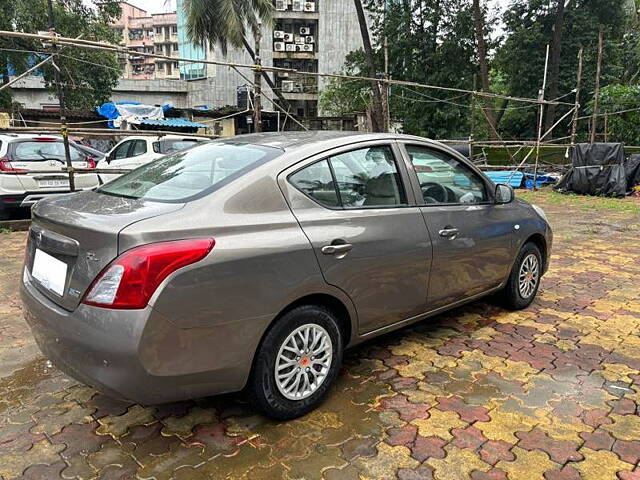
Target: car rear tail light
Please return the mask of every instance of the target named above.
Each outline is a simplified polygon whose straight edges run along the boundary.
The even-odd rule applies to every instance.
[[[98,166],[97,165],[96,160],[92,157],[89,157],[86,159],[87,167],[85,168],[94,169]]]
[[[215,240],[211,238],[197,239],[162,242],[140,246],[123,253],[104,269],[93,282],[84,298],[82,303],[99,307],[117,309],[144,309],[157,288],[167,276],[179,269],[202,260],[211,251],[215,244]]]
[[[4,157],[5,158],[0,158],[0,172],[21,173],[25,173],[29,171],[25,169],[17,169],[11,166],[10,160],[8,158]]]

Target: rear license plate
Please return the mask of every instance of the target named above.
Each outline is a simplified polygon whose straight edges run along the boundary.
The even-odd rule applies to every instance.
[[[45,180],[38,180],[38,186],[42,188],[47,187],[61,187],[68,188],[69,186],[69,181],[66,179],[49,179]]]
[[[67,268],[67,264],[39,249],[36,249],[32,271],[32,276],[42,284],[46,288],[54,292],[60,296],[63,296],[66,279]]]

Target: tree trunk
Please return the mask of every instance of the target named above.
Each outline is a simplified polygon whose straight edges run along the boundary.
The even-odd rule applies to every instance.
[[[553,30],[550,65],[549,94],[548,99],[553,100],[559,96],[559,79],[561,58],[562,34],[564,22],[565,8],[565,4],[566,0],[558,0],[557,11]],[[544,129],[545,133],[555,124],[556,109],[557,105],[549,104],[547,108]],[[546,137],[549,139],[553,138],[553,132]]]
[[[477,48],[481,82],[481,90],[488,93],[490,91],[489,70],[487,60],[487,53],[484,35],[484,16],[480,4],[480,0],[473,0],[473,8]],[[492,98],[484,96],[484,100],[485,106],[484,110],[489,126],[489,133],[492,140],[498,139]]]
[[[365,15],[361,0],[354,0],[354,4],[356,9],[359,25],[363,42],[364,51],[368,69],[368,76],[372,78],[376,77],[376,69],[373,49],[371,43]],[[379,82],[371,81],[372,97],[372,130],[375,132],[385,132],[385,124],[382,103],[382,97]]]

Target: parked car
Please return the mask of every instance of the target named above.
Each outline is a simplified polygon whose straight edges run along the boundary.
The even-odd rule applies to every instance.
[[[62,137],[56,136],[13,134],[2,134],[0,138],[0,220],[9,218],[12,214],[22,210],[27,211],[37,200],[69,192],[69,177],[60,169],[67,165]],[[79,148],[77,144],[70,142],[70,153],[73,166],[77,168],[95,168],[96,162],[92,156]],[[99,185],[97,175],[92,173],[75,174],[75,185],[77,189],[84,190],[93,188]],[[41,173],[28,173],[35,170]],[[44,174],[43,171],[52,171]]]
[[[345,348],[493,293],[509,307],[517,310],[531,305],[549,263],[553,234],[542,210],[515,198],[511,187],[493,184],[481,171],[447,146],[418,137],[390,134],[360,134],[344,132],[291,132],[274,134],[255,134],[216,140],[155,161],[94,190],[39,202],[34,208],[21,289],[25,316],[43,353],[68,374],[111,395],[150,404],[246,389],[253,404],[275,419],[297,418],[319,405],[336,378]],[[439,156],[467,180],[454,186],[434,182],[424,191],[412,161],[426,151]]]
[[[98,164],[98,169],[122,169],[131,170],[139,167],[165,155],[172,154],[191,147],[207,139],[200,137],[169,135],[162,136],[131,136],[127,137],[114,146]],[[105,183],[119,177],[121,173],[108,174],[102,173],[100,176],[100,182]]]

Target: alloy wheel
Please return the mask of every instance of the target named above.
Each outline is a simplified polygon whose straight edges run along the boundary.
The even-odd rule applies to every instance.
[[[535,292],[539,279],[539,260],[535,254],[530,254],[526,256],[521,265],[519,273],[519,292],[522,298],[527,299]]]
[[[276,359],[274,371],[277,388],[284,397],[290,400],[301,400],[310,396],[317,391],[329,372],[331,365],[333,353],[332,341],[327,331],[318,324],[306,324],[297,328],[288,335],[280,348]]]

